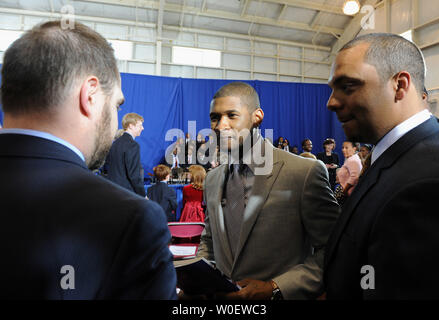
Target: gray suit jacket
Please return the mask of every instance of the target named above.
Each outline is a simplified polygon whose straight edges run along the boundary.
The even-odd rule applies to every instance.
[[[233,260],[227,237],[221,201],[228,165],[223,164],[209,172],[205,180],[204,199],[207,206],[206,226],[201,238],[198,256],[215,261],[219,270],[235,281],[250,278],[266,281],[273,279],[281,289],[284,299],[314,299],[323,292],[322,282],[324,247],[339,213],[339,207],[330,189],[327,170],[321,161],[303,158],[273,147],[269,142],[265,141],[265,148],[273,148],[273,168],[271,174],[255,176],[254,184],[244,214],[244,219],[236,256]]]

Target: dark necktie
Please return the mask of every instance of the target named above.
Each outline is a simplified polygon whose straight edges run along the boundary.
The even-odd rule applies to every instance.
[[[242,178],[239,173],[241,170],[239,164],[232,164],[227,182],[225,195],[226,197],[226,204],[224,210],[224,215],[226,228],[229,241],[233,256],[235,256],[236,250],[238,245],[245,206],[244,193],[244,186]]]

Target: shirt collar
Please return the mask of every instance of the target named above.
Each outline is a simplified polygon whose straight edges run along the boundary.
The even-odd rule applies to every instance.
[[[426,109],[424,109],[398,125],[386,134],[376,145],[372,150],[371,163],[372,164],[392,145],[404,135],[411,130],[426,121],[431,117],[431,113]]]
[[[77,148],[68,142],[64,140],[49,133],[35,130],[16,128],[10,128],[12,129],[7,128],[9,129],[4,129],[0,130],[0,134],[19,134],[33,136],[45,139],[56,142],[63,145],[68,148],[75,153],[85,162],[85,159],[81,151]]]

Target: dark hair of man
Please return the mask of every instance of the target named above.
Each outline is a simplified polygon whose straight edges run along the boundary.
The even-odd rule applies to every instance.
[[[245,104],[248,108],[248,111],[251,113],[260,107],[260,102],[259,97],[257,93],[254,88],[246,83],[242,82],[232,82],[225,85],[218,90],[213,97],[211,106],[215,99],[225,97],[233,96],[240,97],[241,103]]]
[[[303,147],[304,147],[307,141],[312,141],[309,139],[304,139],[301,144],[302,146]]]
[[[119,79],[119,74],[113,48],[101,35],[79,22],[75,22],[74,28],[61,28],[61,21],[51,21],[36,26],[24,34],[11,45],[5,52],[2,73],[1,98],[4,112],[15,114],[46,112],[61,104],[69,93],[76,80],[89,75],[94,75],[99,79],[101,88],[108,97],[114,85]]]
[[[330,138],[328,138],[324,140],[323,145],[323,146],[333,144],[335,144],[335,140]]]
[[[424,58],[420,49],[412,42],[398,35],[386,33],[372,33],[355,38],[342,47],[339,52],[353,47],[362,43],[366,43],[370,45],[365,54],[364,61],[369,64],[373,65],[376,69],[382,83],[386,82],[401,71],[406,71],[410,73],[414,85],[421,96],[423,91],[426,71]]]

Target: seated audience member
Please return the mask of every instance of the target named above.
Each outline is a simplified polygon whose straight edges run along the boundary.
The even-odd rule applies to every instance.
[[[183,208],[182,213],[180,218],[180,222],[204,222],[205,216],[204,208],[202,204],[203,198],[203,186],[206,173],[205,169],[199,165],[193,165],[189,167],[190,179],[191,183],[183,188]]]
[[[335,189],[336,171],[336,170],[339,166],[339,157],[337,153],[333,152],[334,148],[335,142],[333,139],[327,138],[323,143],[323,147],[325,151],[317,154],[317,159],[322,161],[326,166],[328,170],[329,177],[329,181],[331,185],[331,189],[333,190]]]
[[[280,149],[284,148],[283,147],[284,139],[283,137],[279,137],[277,141],[276,147]]]
[[[345,200],[353,191],[358,182],[362,167],[361,161],[358,155],[355,151],[355,143],[350,141],[345,141],[343,144],[342,151],[345,158],[345,161],[343,165],[337,173],[338,178],[341,186],[341,193],[340,190],[337,194],[339,203],[342,204]]]
[[[316,156],[309,152],[304,152],[299,155],[302,157],[313,159],[317,159]]]
[[[2,69],[1,103],[4,114],[4,129],[0,130],[0,185],[2,221],[0,227],[0,244],[2,259],[0,270],[2,277],[0,299],[49,300],[136,299],[176,299],[176,275],[168,245],[171,239],[162,208],[156,204],[104,178],[94,175],[91,170],[101,167],[112,144],[118,125],[117,109],[123,103],[124,97],[121,88],[121,81],[113,48],[101,35],[76,20],[74,29],[64,28],[61,21],[50,21],[35,26],[11,44],[4,54]]]
[[[175,217],[177,206],[177,201],[176,194],[175,190],[167,185],[170,178],[171,171],[169,167],[161,164],[156,166],[153,170],[157,181],[157,183],[149,187],[147,191],[147,195],[148,199],[157,202],[163,209],[166,214],[168,223],[176,220]]]
[[[306,139],[302,141],[302,146],[303,152],[306,152],[311,153],[313,146],[312,141],[310,139]]]
[[[295,145],[291,148],[291,153],[293,153],[297,155],[299,155],[299,152],[298,147],[299,146]]]
[[[290,148],[288,140],[285,138],[283,143],[282,145],[282,149],[285,151],[290,152]]]

